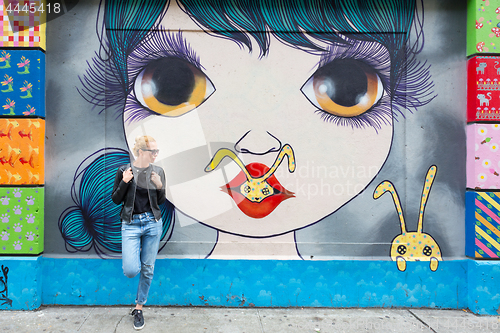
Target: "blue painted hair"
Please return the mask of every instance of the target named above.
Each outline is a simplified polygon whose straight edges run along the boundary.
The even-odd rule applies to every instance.
[[[104,255],[111,256],[117,253],[121,253],[121,222],[120,215],[121,207],[112,202],[111,197],[116,172],[119,166],[129,163],[130,159],[127,151],[115,148],[105,148],[96,152],[83,161],[75,172],[74,180],[71,190],[71,196],[75,205],[66,209],[60,216],[58,223],[59,229],[64,240],[67,252],[86,252],[92,249],[100,256]],[[162,213],[163,226],[162,239],[167,235],[173,218],[174,207],[168,200],[160,206]]]
[[[350,43],[346,36],[353,40],[379,43],[386,48],[390,57],[390,75],[385,86],[393,104],[390,111],[394,119],[406,109],[412,112],[431,101],[434,97],[427,65],[416,60],[415,56],[423,48],[423,16],[417,5],[420,0],[216,0],[176,0],[180,6],[207,34],[231,40],[252,52],[252,39],[256,41],[262,58],[269,52],[271,34],[288,46],[319,55],[328,51],[318,41],[333,47]],[[104,32],[99,34],[102,48],[81,80],[83,87],[80,92],[84,98],[102,110],[115,106],[121,116],[126,98],[133,88],[127,69],[127,60],[132,51],[150,34],[161,29],[160,23],[168,9],[171,0],[160,1],[138,0],[131,1],[106,0],[102,26],[97,23],[97,28]],[[412,31],[414,39],[410,45],[409,38]]]

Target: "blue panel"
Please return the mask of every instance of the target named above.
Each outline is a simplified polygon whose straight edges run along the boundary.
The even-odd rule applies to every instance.
[[[22,50],[5,49],[0,51],[0,58],[5,61],[0,61],[0,101],[1,111],[0,115],[17,116],[34,116],[45,117],[45,54],[39,50],[28,49]]]
[[[431,272],[428,262],[408,262],[406,272],[399,272],[395,262],[387,261],[269,261],[179,260],[164,260],[157,260],[154,279],[148,301],[148,305],[243,306],[276,307],[303,306],[310,307],[406,307],[467,308],[467,260],[440,262],[436,272]],[[120,260],[78,259],[46,259],[44,265],[44,279],[43,304],[105,305],[120,304],[133,304],[138,278],[128,279],[122,273]]]
[[[468,266],[469,276],[468,283],[469,309],[476,314],[498,315],[500,310],[500,290],[498,282],[500,278],[500,261],[476,261],[470,260]]]
[[[427,262],[408,262],[406,271],[400,272],[393,261],[256,261],[194,260],[171,260],[163,259],[157,261],[155,276],[147,305],[262,307],[387,307],[470,308],[474,313],[496,315],[500,306],[500,290],[495,282],[500,279],[500,261],[457,260],[440,262],[436,273],[430,270]],[[0,285],[0,309],[33,310],[42,305],[128,305],[134,302],[138,278],[129,279],[122,275],[121,260],[32,258],[22,257],[3,257],[0,262],[4,269],[0,274],[3,281],[7,278],[7,291],[1,291],[6,285]]]
[[[233,261],[211,260],[158,260],[148,305],[274,307],[397,307],[468,308],[476,313],[496,315],[500,305],[500,291],[496,283],[500,277],[500,262],[465,260],[440,262],[437,272],[431,272],[426,262],[408,262],[406,272],[400,272],[394,262],[386,261]],[[0,260],[2,282],[7,280],[7,288],[0,286],[0,310],[33,310],[43,304],[82,305],[107,305],[130,304],[134,302],[137,280],[124,277],[121,271],[121,260],[31,258],[23,257],[5,257]]]
[[[33,310],[39,308],[42,300],[42,292],[41,267],[42,261],[41,257],[35,257],[31,258],[23,257],[0,257],[0,310]]]
[[[466,191],[465,196],[465,236],[466,240],[465,255],[474,258],[475,256],[475,251],[476,247],[475,242],[475,223],[476,221],[475,216],[475,212],[476,206],[475,204],[476,192],[472,191]]]

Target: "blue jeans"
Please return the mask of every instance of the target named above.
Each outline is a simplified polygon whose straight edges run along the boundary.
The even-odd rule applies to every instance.
[[[124,274],[131,279],[140,273],[139,283],[135,303],[143,305],[146,303],[154,272],[154,266],[157,255],[162,229],[162,220],[156,221],[152,213],[134,214],[130,224],[122,222],[122,266]]]

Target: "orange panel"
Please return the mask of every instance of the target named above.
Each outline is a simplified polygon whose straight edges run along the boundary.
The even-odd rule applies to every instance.
[[[5,118],[0,120],[0,184],[13,184],[17,185],[28,184],[44,184],[44,148],[45,126],[45,120],[36,118],[32,119],[23,119]]]

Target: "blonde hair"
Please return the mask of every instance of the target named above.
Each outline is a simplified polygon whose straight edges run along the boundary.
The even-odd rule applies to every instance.
[[[135,138],[135,142],[134,146],[132,150],[133,154],[137,157],[139,156],[139,150],[142,149],[150,149],[149,143],[152,142],[156,142],[154,138],[150,136],[145,135],[143,136],[138,136]]]

